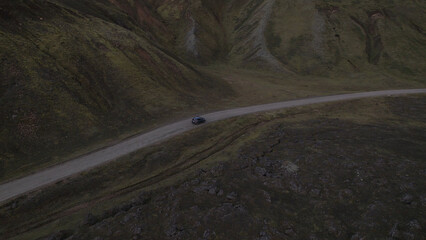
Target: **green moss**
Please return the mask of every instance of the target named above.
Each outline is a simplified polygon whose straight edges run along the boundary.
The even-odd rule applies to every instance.
[[[424,62],[416,53],[425,52],[423,43],[418,39],[423,38],[421,33],[412,28],[409,23],[414,18],[417,22],[425,20],[421,10],[425,7],[423,3],[418,2],[392,1],[358,2],[348,1],[315,1],[315,3],[305,3],[297,2],[290,4],[277,1],[271,23],[266,33],[267,42],[272,53],[279,59],[295,71],[302,74],[317,75],[322,75],[325,69],[330,72],[342,75],[359,71],[367,73],[373,71],[386,75],[391,74],[397,74],[413,80],[417,79],[425,73],[416,72],[420,69],[425,69]],[[384,52],[396,59],[405,59],[399,63],[402,67],[398,70],[389,71],[388,64],[382,57]],[[315,36],[295,45],[294,40],[300,36]],[[348,68],[347,61],[357,64],[355,68]],[[279,47],[275,44],[277,37],[281,38],[281,43]],[[379,13],[379,18],[373,17],[374,13]],[[318,25],[318,21],[324,21],[324,25]],[[413,59],[417,59],[414,64]],[[339,54],[334,53],[338,50]],[[377,65],[372,67],[368,65]]]
[[[118,136],[123,132],[144,127],[168,113],[168,117],[196,106],[199,99],[209,98],[213,99],[230,93],[223,81],[209,78],[206,84],[206,77],[160,50],[144,37],[141,31],[129,31],[125,26],[138,27],[130,20],[110,13],[114,9],[112,5],[89,5],[88,9],[82,10],[80,5],[65,1],[58,4],[47,1],[41,5],[43,11],[29,9],[14,18],[0,24],[0,32],[3,36],[0,41],[1,57],[1,76],[4,82],[0,88],[2,108],[1,141],[9,143],[1,148],[3,155],[13,158],[2,161],[1,181],[68,159],[66,155],[86,149],[88,145]],[[26,17],[36,15],[40,17]]]

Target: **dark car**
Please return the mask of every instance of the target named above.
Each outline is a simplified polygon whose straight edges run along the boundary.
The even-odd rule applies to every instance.
[[[202,117],[196,116],[198,117],[194,117],[192,120],[192,124],[196,125],[201,124],[207,121],[206,120],[206,119]]]

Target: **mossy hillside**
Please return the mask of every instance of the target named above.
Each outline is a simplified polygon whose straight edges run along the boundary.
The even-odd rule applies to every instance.
[[[426,68],[422,60],[425,50],[424,17],[423,10],[426,6],[421,2],[389,1],[385,0],[369,2],[361,1],[327,1],[323,0],[301,1],[266,0],[210,1],[203,0],[179,1],[164,0],[158,1],[143,1],[111,0],[110,2],[126,13],[146,32],[148,37],[174,53],[192,62],[206,64],[225,61],[239,67],[262,68],[280,68],[304,76],[326,76],[330,77],[353,76],[374,78],[379,74],[384,77],[389,75],[421,81]],[[268,13],[272,8],[272,14]]]
[[[229,53],[229,60],[239,66],[250,61],[254,55],[260,51],[260,47],[264,42],[260,41],[256,41],[255,37],[262,36],[264,29],[259,29],[259,26],[263,18],[266,22],[269,18],[268,14],[262,11],[265,4],[271,1],[255,0],[242,0],[238,1],[234,1],[229,7],[232,13],[228,18],[229,26],[231,34],[230,35],[232,47]]]
[[[357,1],[327,1],[321,0],[288,2],[280,0],[275,1],[269,0],[207,1],[203,0],[179,1],[164,0],[152,1],[102,0],[95,3],[87,3],[90,7],[85,12],[102,16],[108,11],[108,18],[130,29],[135,29],[125,22],[129,20],[119,14],[126,14],[138,27],[143,29],[148,38],[177,55],[183,56],[189,61],[206,64],[221,61],[228,61],[237,66],[254,67],[264,67],[270,65],[280,65],[284,69],[305,76],[317,75],[321,76],[338,77],[362,73],[360,77],[371,77],[377,73],[420,80],[426,68],[421,59],[425,52],[424,17],[421,10],[426,7],[420,2],[388,1],[361,2]],[[84,9],[82,5],[68,0],[60,0],[68,6]],[[194,39],[188,45],[188,39],[191,35],[192,30]],[[269,17],[269,7],[272,6],[272,13]],[[265,35],[265,38],[256,36]]]
[[[378,74],[413,79],[421,81],[426,68],[422,59],[425,51],[424,18],[423,10],[426,6],[420,2],[390,1],[331,1],[317,0],[313,1],[251,0],[225,1],[164,1],[131,1],[135,4],[150,5],[151,14],[174,36],[168,46],[176,53],[196,62],[210,63],[218,61],[227,61],[235,66],[264,68],[270,65],[277,65],[272,69],[277,70],[277,66],[303,76],[319,76],[338,77],[352,75],[359,75],[359,77],[374,77]],[[186,45],[188,34],[194,28],[196,54],[188,50]],[[272,14],[268,13],[272,5]],[[139,18],[147,18],[140,14]]]
[[[190,13],[195,20],[195,32],[197,41],[195,46],[198,50],[198,54],[197,58],[202,60],[205,63],[211,63],[225,60],[229,51],[230,45],[228,37],[227,26],[225,15],[228,15],[227,8],[228,2],[223,0],[213,1],[203,0],[197,5],[190,5]]]
[[[221,0],[219,1],[195,0],[187,1],[180,0],[176,1],[167,0],[155,1],[146,1],[138,0],[134,1],[116,0],[110,1],[128,14],[145,30],[150,33],[153,40],[157,41],[163,46],[190,61],[204,64],[214,62],[225,57],[228,49],[224,28],[222,21],[227,3]],[[188,44],[188,33],[193,31],[195,37],[195,41]]]
[[[86,144],[107,137],[115,136],[124,130],[143,125],[183,109],[189,109],[201,104],[201,97],[206,100],[222,96],[227,92],[225,84],[212,79],[208,79],[184,63],[168,55],[155,46],[141,34],[127,30],[112,21],[108,21],[50,1],[24,1],[9,7],[8,15],[4,17],[0,26],[1,72],[1,111],[2,121],[0,133],[1,144],[1,180],[36,166],[40,167],[54,160],[54,155],[62,155]],[[130,20],[124,24],[137,28]]]
[[[425,62],[422,57],[426,51],[424,28],[425,19],[424,15],[425,3],[418,1],[384,1],[296,1],[292,2],[276,1],[272,18],[266,32],[268,46],[273,54],[295,72],[305,75],[329,75],[333,73],[344,75],[351,73],[368,73],[377,72],[421,80],[426,70]]]
[[[200,0],[186,1],[100,0],[96,1],[46,0],[1,2],[0,16],[1,76],[2,127],[0,131],[2,171],[21,172],[20,166],[31,170],[33,158],[46,159],[43,155],[62,156],[89,142],[115,136],[136,126],[148,126],[168,113],[179,112],[195,107],[198,103],[215,102],[224,95],[230,96],[227,86],[221,82],[201,75],[176,55],[194,63],[215,64],[213,68],[222,66],[250,68],[259,88],[251,86],[246,76],[235,76],[236,71],[223,68],[214,75],[239,82],[234,87],[242,97],[238,100],[227,98],[231,104],[242,105],[322,94],[389,88],[421,87],[424,82],[424,16],[420,14],[425,5],[419,2],[383,1],[369,2],[329,1],[293,2],[261,0],[215,1]],[[272,63],[275,70],[281,68],[296,74],[290,76],[273,70],[273,84],[265,83],[263,74]],[[265,18],[268,14],[268,9],[273,9],[270,18]],[[187,51],[190,45],[197,51]],[[193,29],[193,36],[188,35]]]

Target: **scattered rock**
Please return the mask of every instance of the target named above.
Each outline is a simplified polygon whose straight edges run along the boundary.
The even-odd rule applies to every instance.
[[[18,201],[14,201],[10,206],[10,208],[11,210],[16,209],[18,205],[17,202]]]
[[[203,176],[206,175],[207,172],[208,171],[202,168],[198,171],[199,176]]]
[[[425,207],[426,207],[426,195],[424,194],[423,193],[420,197],[420,201],[422,206]]]
[[[201,193],[210,190],[205,186],[196,186],[198,187],[194,187],[192,190],[194,193],[199,194]]]
[[[166,232],[166,234],[168,237],[179,236],[182,232],[184,229],[183,227],[179,225],[174,224],[170,226]]]
[[[316,235],[312,234],[309,236],[309,240],[318,240],[318,237]]]
[[[219,164],[218,166],[214,167],[210,170],[210,174],[211,173],[213,177],[217,177],[221,175],[222,175],[224,167],[223,164]]]
[[[212,230],[208,229],[204,231],[203,236],[203,240],[206,240],[213,239],[217,236],[216,235],[215,231],[210,231]]]
[[[143,193],[139,194],[138,199],[142,205],[148,204],[150,202],[151,198],[146,192],[141,192]]]
[[[291,174],[298,172],[299,168],[297,165],[292,162],[288,161],[284,161],[282,164],[282,168],[287,172]]]
[[[289,236],[295,236],[296,235],[295,231],[291,228],[289,228],[285,230],[284,233]]]
[[[365,240],[366,238],[361,236],[360,233],[355,233],[357,234],[352,235],[351,240]]]
[[[120,210],[126,212],[132,208],[134,206],[130,203],[124,203],[126,204],[122,204],[119,208]]]
[[[415,184],[412,182],[405,182],[401,183],[399,187],[401,191],[414,190],[415,188]]]
[[[197,178],[193,178],[195,179],[192,179],[190,183],[193,185],[198,185],[200,182],[201,181]]]
[[[290,180],[289,184],[289,188],[293,191],[297,193],[302,194],[306,193],[303,186],[296,180],[292,179],[293,180]]]
[[[244,212],[246,210],[241,204],[236,204],[235,206],[234,204],[234,209],[239,210],[237,211]]]
[[[133,234],[136,235],[140,235],[142,232],[142,228],[140,227],[135,227],[132,231]]]
[[[411,204],[413,201],[414,197],[410,194],[407,193],[403,195],[400,199],[400,201],[406,204]]]
[[[403,232],[402,236],[403,235],[402,239],[407,240],[413,240],[415,239],[415,235],[413,233],[409,232]]]
[[[69,230],[64,230],[60,231],[49,236],[44,239],[45,240],[61,240],[68,239],[72,236],[73,232]]]
[[[89,226],[91,226],[97,223],[100,220],[97,217],[90,213],[86,215],[86,217],[83,224]]]
[[[215,195],[216,193],[216,187],[213,187],[209,189],[208,192],[210,195]]]
[[[229,200],[235,200],[237,197],[238,196],[236,192],[232,192],[230,193],[225,197]]]
[[[267,170],[265,168],[257,167],[256,167],[254,171],[256,175],[261,176],[266,176]]]
[[[199,194],[203,192],[208,192],[211,188],[215,188],[215,186],[213,185],[209,185],[209,183],[207,182],[203,182],[198,186],[194,187],[192,191],[195,193]]]
[[[224,192],[221,188],[217,194],[217,196],[221,196],[225,193]]]
[[[269,203],[271,203],[271,198],[270,194],[266,191],[263,191],[263,196],[264,194],[265,200]]]
[[[321,191],[319,189],[313,188],[315,189],[311,189],[309,192],[310,195],[315,197],[319,196]]]
[[[102,214],[102,219],[110,218],[111,217],[115,216],[119,211],[120,213],[120,211],[118,207],[113,207],[115,208],[112,208],[106,211]]]
[[[339,193],[339,199],[343,201],[348,200],[348,199],[352,198],[353,194],[352,190],[348,189],[342,189],[344,190],[340,190]]]
[[[339,221],[335,220],[329,220],[325,221],[325,226],[327,229],[329,234],[331,234],[337,238],[337,239],[341,239],[345,234],[345,230],[341,223]]]
[[[261,233],[260,231],[259,238],[257,239],[262,240],[270,240],[270,238],[266,232],[264,231],[262,231]]]
[[[95,228],[93,229],[99,230],[103,230],[108,228],[108,223],[105,219],[97,223],[93,226]]]
[[[389,236],[392,238],[400,238],[400,234],[401,235],[399,230],[398,227],[398,223],[395,223],[391,230],[390,229]]]
[[[196,205],[191,207],[190,206],[190,210],[196,212],[197,212],[201,209]]]
[[[229,209],[233,207],[233,204],[231,203],[223,203],[222,206]]]
[[[421,226],[419,222],[415,219],[413,220],[412,220],[407,224],[410,229],[415,230],[421,230],[422,227]]]
[[[137,214],[135,213],[128,213],[130,214],[126,214],[120,222],[122,225],[126,224],[131,220],[135,218],[137,218]]]

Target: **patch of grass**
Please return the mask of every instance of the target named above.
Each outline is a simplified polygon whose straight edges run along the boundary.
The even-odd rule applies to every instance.
[[[252,70],[219,64],[198,68],[203,72],[227,81],[232,88],[237,93],[237,97],[227,98],[221,104],[222,108],[252,105],[288,100],[293,99],[353,92],[381,90],[387,89],[410,88],[423,88],[425,84],[415,81],[411,81],[407,79],[389,75],[384,76],[380,74],[355,73],[344,77],[336,75],[332,77],[304,76],[289,76],[274,72],[258,70]]]

